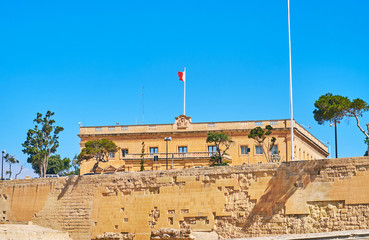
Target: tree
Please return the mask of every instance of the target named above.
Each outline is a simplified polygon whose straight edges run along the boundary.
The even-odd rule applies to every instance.
[[[212,143],[214,144],[216,148],[216,152],[211,158],[214,163],[211,165],[214,166],[228,165],[228,162],[224,161],[223,163],[223,159],[226,154],[227,155],[226,151],[228,150],[233,142],[230,137],[226,134],[222,132],[218,133],[214,132],[208,132],[208,135],[206,141],[208,143]],[[223,151],[222,147],[224,147]]]
[[[76,154],[73,159],[72,164],[72,168],[73,166],[74,172],[72,174],[76,175],[80,175],[80,167],[77,154]]]
[[[96,170],[98,166],[99,162],[107,162],[109,157],[109,153],[115,153],[117,152],[119,148],[117,146],[113,141],[105,139],[101,139],[99,140],[95,140],[89,141],[85,143],[85,148],[83,148],[81,152],[78,156],[79,163],[80,161],[93,159],[97,160],[93,167],[93,172],[96,173]]]
[[[366,102],[361,99],[357,98],[352,100],[349,106],[346,110],[346,116],[349,117],[354,117],[356,120],[357,126],[361,132],[365,135],[366,138],[369,138],[369,125],[367,125],[368,127],[368,132],[367,132],[360,126],[359,117],[362,117],[363,113],[367,111],[369,111],[369,106]]]
[[[23,166],[22,164],[18,172],[18,173],[15,174],[15,179],[17,179],[18,175],[20,175],[24,168],[24,164]]]
[[[22,145],[24,148],[22,152],[29,155],[27,162],[32,164],[33,168],[38,166],[40,170],[40,176],[45,177],[48,165],[49,157],[53,152],[54,154],[59,146],[59,133],[65,129],[59,126],[54,126],[55,120],[50,118],[55,114],[48,110],[44,118],[41,113],[37,113],[37,117],[34,120],[35,125],[34,129],[29,129],[27,133],[27,139]]]
[[[346,111],[350,104],[350,100],[346,97],[345,97],[338,95],[332,95],[331,93],[327,93],[327,94],[320,96],[318,100],[314,103],[315,108],[317,108],[313,111],[314,115],[314,119],[319,123],[317,124],[323,124],[328,121],[328,122],[332,122],[336,123],[343,119],[346,115]]]
[[[258,144],[258,145],[262,147],[263,150],[263,154],[265,155],[267,161],[270,162],[271,162],[271,151],[274,145],[275,145],[276,139],[277,138],[273,137],[270,140],[269,136],[271,135],[273,129],[270,124],[265,127],[265,129],[263,129],[260,127],[256,127],[250,131],[250,133],[248,136],[248,138],[254,139]],[[268,140],[266,144],[265,141],[265,140],[268,136]]]
[[[67,174],[68,171],[71,166],[71,161],[70,159],[65,157],[65,158],[62,159],[60,155],[58,154],[54,155],[51,155],[49,158],[48,166],[47,167],[46,174],[56,174],[63,175]],[[36,164],[32,166],[35,172],[35,173],[40,174],[40,169],[38,165]]]
[[[144,171],[144,156],[145,148],[145,144],[146,143],[142,142],[141,156],[140,167],[140,171]]]
[[[360,126],[359,117],[362,117],[363,113],[369,110],[369,106],[366,102],[359,98],[353,99],[352,102],[349,98],[338,95],[332,95],[331,93],[327,93],[327,94],[320,96],[318,100],[313,105],[317,108],[313,111],[314,115],[314,119],[320,124],[324,124],[326,122],[334,122],[335,124],[345,117],[354,117],[356,120],[357,126],[361,132],[365,135],[365,138],[369,138],[369,126],[367,132]],[[369,144],[368,149],[369,151]]]
[[[12,165],[15,164],[19,163],[19,160],[14,157],[14,156],[7,153],[4,157],[5,163],[6,161],[9,165],[9,169],[8,172],[7,170],[5,174],[7,175],[8,173],[10,179],[12,175]]]
[[[71,161],[70,159],[66,157],[62,159],[60,155],[58,154],[50,156],[47,171],[46,173],[49,174],[56,174],[63,175],[67,174],[71,166]]]

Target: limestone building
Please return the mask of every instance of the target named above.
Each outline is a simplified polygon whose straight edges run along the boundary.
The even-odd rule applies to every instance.
[[[173,124],[127,125],[103,126],[86,126],[80,127],[80,147],[83,148],[85,142],[103,138],[114,141],[120,149],[117,153],[109,153],[109,162],[100,162],[97,172],[140,171],[140,162],[142,158],[142,148],[143,152],[145,170],[161,170],[166,169],[168,163],[168,169],[189,168],[210,165],[210,157],[216,150],[214,145],[206,143],[207,134],[211,131],[227,133],[234,142],[229,149],[227,159],[231,165],[252,164],[267,161],[262,149],[256,141],[247,137],[252,129],[259,126],[263,128],[269,124],[274,128],[270,136],[277,139],[271,152],[273,161],[290,161],[290,119],[254,121],[211,122],[199,123],[192,123],[191,118],[180,114]],[[328,157],[327,147],[299,124],[294,122],[294,154],[295,160],[309,160],[322,159]],[[81,162],[81,174],[91,172],[95,160]],[[165,142],[165,138],[172,138]]]

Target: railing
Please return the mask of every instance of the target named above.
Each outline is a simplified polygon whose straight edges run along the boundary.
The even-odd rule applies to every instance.
[[[181,130],[174,130],[174,124],[159,124],[155,125],[129,125],[121,126],[123,125],[108,126],[80,127],[80,134],[92,134],[96,135],[105,134],[117,134],[138,133],[156,132],[155,133],[163,132],[183,131]],[[271,125],[275,128],[286,128],[284,119],[279,120],[247,121],[221,122],[197,123],[191,123],[191,129],[187,129],[187,131],[196,131],[223,130],[246,129],[252,129],[257,126],[262,126]]]
[[[170,153],[168,151],[168,158],[171,159],[171,158],[176,159],[203,158],[209,158],[215,154],[215,152],[194,152],[178,153],[180,152]],[[153,156],[158,156],[159,159],[166,159],[167,155],[166,153],[147,153],[143,154],[143,159],[152,159],[155,157]],[[125,156],[120,158],[123,160],[137,160],[142,159],[142,154],[125,154]],[[231,160],[231,156],[224,156],[225,159],[230,160]]]

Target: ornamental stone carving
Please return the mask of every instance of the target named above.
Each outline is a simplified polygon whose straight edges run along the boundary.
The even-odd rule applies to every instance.
[[[173,127],[174,129],[183,130],[190,128],[191,128],[191,117],[188,117],[184,115],[181,115],[175,118],[176,120]]]

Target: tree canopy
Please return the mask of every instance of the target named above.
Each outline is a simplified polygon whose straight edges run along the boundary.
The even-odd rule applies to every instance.
[[[318,124],[323,124],[326,122],[333,122],[337,123],[338,122],[345,117],[354,117],[356,120],[357,126],[361,132],[365,135],[365,139],[369,139],[369,128],[367,133],[360,125],[359,117],[362,117],[363,113],[369,111],[369,105],[363,100],[359,98],[353,99],[352,102],[349,98],[338,95],[334,95],[328,92],[327,94],[320,96],[318,100],[314,104],[315,108],[317,108],[313,111],[314,117]],[[369,144],[368,147],[369,150]]]
[[[55,120],[50,118],[55,114],[48,110],[44,118],[41,113],[37,113],[37,115],[33,122],[35,123],[34,129],[29,129],[27,133],[27,137],[25,142],[21,145],[25,148],[21,151],[29,156],[27,162],[32,164],[32,167],[36,170],[35,168],[38,167],[39,171],[41,177],[45,177],[48,167],[48,163],[50,154],[55,153],[59,145],[59,133],[65,129],[59,126],[54,126]]]
[[[215,155],[212,156],[212,161],[214,161],[215,162],[211,165],[225,165],[229,163],[227,162],[222,160],[227,153],[226,152],[229,148],[233,142],[230,137],[226,134],[222,132],[218,133],[214,132],[208,132],[208,135],[206,141],[208,143],[212,143],[216,146],[216,151]]]
[[[313,111],[314,115],[314,119],[320,124],[323,124],[328,121],[329,122],[336,122],[342,120],[346,115],[346,111],[350,105],[350,100],[346,97],[345,97],[338,95],[332,95],[331,93],[327,93],[327,94],[320,96],[318,100],[314,103],[315,108],[317,108]]]
[[[62,159],[60,155],[58,154],[54,155],[51,155],[49,158],[48,166],[47,167],[46,174],[54,174],[63,175],[68,174],[68,171],[71,167],[71,161],[70,159],[66,157]],[[36,173],[40,174],[40,169],[38,165],[36,164],[32,166]]]
[[[66,174],[71,167],[71,161],[70,159],[66,157],[62,159],[60,155],[58,154],[50,156],[47,171],[46,173],[49,174],[57,174],[62,175]]]
[[[85,143],[85,147],[83,148],[81,152],[78,156],[78,160],[80,161],[93,159],[97,160],[93,168],[93,172],[96,173],[96,170],[98,166],[99,162],[107,162],[109,158],[109,154],[110,152],[114,153],[118,151],[119,148],[117,146],[113,141],[105,139],[102,139],[98,140],[92,140]]]
[[[267,125],[264,129],[260,127],[256,127],[250,131],[250,133],[248,136],[248,138],[254,139],[263,150],[263,154],[265,155],[267,161],[270,162],[271,160],[271,151],[276,141],[276,139],[277,138],[273,137],[266,143],[265,144],[265,139],[272,134],[272,131],[273,129],[271,125]]]

